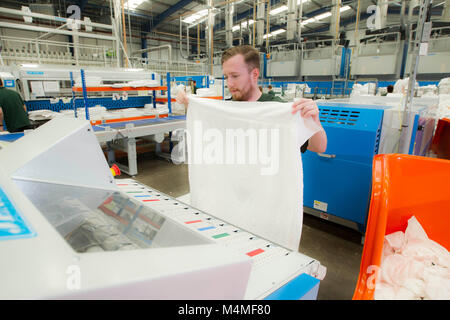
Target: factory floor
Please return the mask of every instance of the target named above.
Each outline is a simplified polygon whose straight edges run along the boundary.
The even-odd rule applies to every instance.
[[[325,279],[321,282],[318,296],[318,300],[348,300],[352,298],[358,276],[363,247],[361,243],[361,234],[354,230],[304,213],[303,228],[299,251],[304,254],[320,261],[322,265],[327,266],[327,273]],[[188,170],[187,165],[177,165],[158,157],[152,152],[147,152],[138,155],[138,174],[133,178],[144,184],[159,190],[173,197],[179,197],[189,192]],[[122,174],[121,178],[130,178],[126,174]]]

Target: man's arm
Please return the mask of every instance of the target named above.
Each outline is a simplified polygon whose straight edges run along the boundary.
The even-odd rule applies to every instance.
[[[1,106],[0,109],[0,131],[3,131],[4,130],[3,125],[3,112]]]
[[[182,104],[185,106],[186,110],[187,110],[189,102],[187,95],[184,90],[180,90],[177,94],[176,101],[177,103]]]
[[[308,147],[307,149],[314,152],[321,153],[325,152],[327,147],[327,137],[325,132],[320,122],[319,115],[319,110],[315,102],[311,99],[305,99],[303,98],[293,103],[292,108],[293,108],[292,113],[300,112],[302,117],[306,118],[311,116],[313,120],[322,130],[314,134],[309,140]]]
[[[316,133],[309,139],[308,150],[319,153],[323,153],[326,151],[327,145],[327,138],[326,134],[324,130],[322,130]]]

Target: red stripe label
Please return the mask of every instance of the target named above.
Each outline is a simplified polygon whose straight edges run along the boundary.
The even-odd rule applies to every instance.
[[[186,224],[190,224],[202,222],[202,220],[193,220],[195,221],[190,221],[184,223]]]
[[[144,202],[157,201],[161,201],[158,199],[149,199],[145,200],[141,200]]]
[[[262,249],[257,249],[255,250],[254,250],[245,254],[249,255],[248,256],[252,257],[257,255],[265,251]]]

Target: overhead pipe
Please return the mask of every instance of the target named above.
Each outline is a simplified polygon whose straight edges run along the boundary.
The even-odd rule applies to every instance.
[[[4,13],[12,15],[16,15],[37,18],[47,20],[55,21],[63,23],[67,23],[69,19],[61,17],[48,15],[39,13],[36,13],[25,11],[0,7],[0,13]],[[102,28],[110,30],[114,29],[111,25],[101,24],[99,23],[87,22],[80,20],[77,22],[82,25],[86,25],[98,28]],[[22,8],[26,8],[28,7],[24,7]]]
[[[232,4],[227,4],[225,8],[225,17],[226,41],[227,47],[232,47],[233,45],[233,33],[232,29],[233,25],[234,5],[234,3],[230,3]]]
[[[256,0],[254,0],[253,3],[253,30],[252,30],[253,32],[252,37],[253,47],[255,47],[256,39],[255,40],[256,23]]]
[[[305,1],[300,1],[300,4],[298,16],[298,41],[301,42],[302,29],[303,15],[303,2]]]
[[[181,15],[180,17],[180,24],[179,41],[179,49],[181,58],[187,60],[188,58],[188,56],[184,56],[183,54],[182,35],[182,25],[183,23]]]
[[[200,24],[198,24],[197,27],[197,59],[201,58],[200,57]]]
[[[268,52],[269,44],[270,22],[270,17],[269,13],[271,8],[270,4],[270,0],[267,0],[266,17],[266,25],[267,23],[266,30],[267,34],[266,41],[266,52]]]
[[[35,26],[24,24],[18,24],[0,21],[0,27],[25,30],[31,31],[51,33],[60,34],[71,36],[73,35],[82,37],[98,39],[103,40],[115,40],[115,37],[96,34],[85,32],[81,32],[75,31],[65,30],[50,28]]]
[[[265,4],[265,0],[258,0],[257,7],[257,20],[253,23],[258,25],[256,26],[257,32],[257,37],[256,46],[261,46],[263,42],[264,38],[264,22]]]
[[[214,23],[213,4],[213,0],[207,0],[208,11],[207,26],[207,49],[210,66],[210,73],[212,76],[213,66],[213,55],[214,51],[213,46],[213,33]]]
[[[166,48],[168,49],[168,55],[169,59],[168,59],[171,64],[172,60],[172,46],[169,44],[166,44],[155,47],[147,48],[139,50],[133,52],[132,55],[136,55],[149,52],[152,51],[157,51]]]
[[[116,57],[117,67],[121,67],[122,63],[121,46],[123,46],[122,42],[120,38],[121,22],[121,11],[120,0],[111,0],[114,9],[113,12],[114,16],[111,16],[112,25],[114,26],[115,43],[116,47]]]
[[[286,40],[290,40],[294,39],[295,35],[295,22],[297,18],[297,0],[288,0],[288,16],[287,25]]]
[[[183,25],[182,17],[180,17],[180,23],[179,40],[179,50],[181,58],[188,61],[189,55],[185,56],[183,52],[183,46],[182,41],[183,37],[182,30],[182,23]],[[201,59],[200,62],[205,62],[208,58],[207,56],[205,59]],[[189,45],[189,38],[191,37],[188,37],[187,42],[188,47]],[[198,40],[198,47],[199,45],[199,38]]]
[[[124,9],[124,0],[121,0],[122,21],[123,37],[123,46],[125,54],[127,54],[127,46],[126,31],[126,27]],[[128,59],[125,59],[125,67],[128,68]]]
[[[186,49],[187,57],[189,57],[190,51],[189,36],[189,31],[190,27],[188,26],[187,25],[186,31],[187,45]]]

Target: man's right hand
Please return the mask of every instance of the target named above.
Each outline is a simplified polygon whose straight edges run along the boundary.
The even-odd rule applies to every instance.
[[[183,90],[179,90],[178,94],[177,92],[176,102],[184,105],[186,109],[188,108],[189,100],[187,95],[185,91]]]

